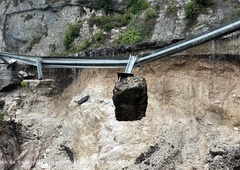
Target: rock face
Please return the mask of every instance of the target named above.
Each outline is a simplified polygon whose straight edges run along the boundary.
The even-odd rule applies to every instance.
[[[240,159],[239,161],[240,155],[240,145],[238,144],[233,145],[235,146],[227,146],[226,143],[224,147],[224,145],[210,150],[209,158],[207,159],[209,167],[209,170],[213,170],[216,169],[220,170],[229,169],[237,170],[240,169]]]
[[[86,40],[91,39],[96,32],[100,30],[100,27],[95,24],[91,23],[91,19],[95,16],[99,16],[104,15],[102,11],[94,8],[97,4],[93,1],[79,1],[71,0],[61,1],[47,0],[43,1],[33,0],[18,0],[12,1],[10,0],[0,1],[0,48],[3,52],[7,50],[12,52],[33,54],[36,55],[48,55],[54,52],[65,52],[63,40],[65,33],[70,23],[79,23],[79,37],[75,39],[74,44],[80,44]],[[232,20],[235,15],[237,15],[237,2],[232,2],[230,5],[227,1],[221,0],[217,1],[212,5],[206,7],[206,12],[198,16],[195,23],[189,27],[186,22],[185,17],[185,5],[190,1],[184,0],[180,0],[157,2],[159,4],[154,4],[155,2],[148,0],[151,7],[156,6],[160,6],[156,9],[157,15],[151,27],[153,27],[153,31],[148,37],[151,42],[170,42],[174,40],[184,39],[189,36],[197,34]],[[108,47],[113,46],[114,43],[126,28],[127,27],[122,27],[118,28],[115,28],[110,31],[104,31],[104,34],[109,34],[110,39],[107,39],[103,46]],[[125,0],[121,0],[115,2],[113,12],[119,14],[119,9],[124,8],[129,2]],[[90,56],[95,56],[95,50],[88,50],[84,55],[89,53]],[[113,50],[104,50],[100,52],[104,57],[106,52],[110,53]],[[144,16],[144,10],[140,16]],[[116,51],[121,51],[121,49],[117,49]],[[115,51],[114,55],[118,53]]]
[[[147,101],[148,98],[147,93],[147,85],[145,79],[142,77],[126,77],[128,78],[124,78],[117,82],[113,91],[113,101],[116,108],[115,107],[115,111],[116,119],[119,121],[126,121],[141,120],[145,115],[146,110],[148,102]]]
[[[4,65],[0,67],[0,90],[3,91],[11,90],[15,88],[20,85],[21,81],[26,78],[27,79],[34,79],[35,76],[34,69],[33,69],[29,66],[13,63],[15,64],[9,65],[11,66],[6,66]]]
[[[11,83],[13,74],[11,70],[4,68],[2,69],[0,69],[0,90],[1,90],[5,87],[9,85]]]

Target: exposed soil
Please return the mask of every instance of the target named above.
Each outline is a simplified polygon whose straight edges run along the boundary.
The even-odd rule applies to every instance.
[[[137,76],[145,77],[148,87],[148,103],[146,115],[141,121],[121,122],[116,120],[112,98],[114,85],[117,79],[117,72],[122,72],[122,69],[84,69],[78,74],[71,75],[75,80],[64,88],[64,92],[50,96],[46,96],[40,91],[29,88],[21,88],[1,95],[1,100],[5,100],[4,110],[19,123],[26,127],[25,131],[30,135],[30,139],[23,141],[22,147],[26,154],[20,158],[20,162],[30,158],[34,158],[28,168],[36,170],[47,169],[55,170],[74,169],[98,170],[105,169],[160,169],[184,169],[188,170],[199,169],[235,169],[239,168],[240,117],[239,113],[240,107],[240,77],[239,56],[219,56],[210,55],[206,56],[182,56],[160,60],[140,67],[134,68],[133,73]],[[79,106],[78,102],[85,96],[89,96],[87,100]]]

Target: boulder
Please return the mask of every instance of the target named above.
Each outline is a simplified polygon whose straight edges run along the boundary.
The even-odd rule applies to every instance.
[[[113,102],[115,106],[115,115],[117,120],[120,121],[128,121],[141,120],[145,115],[145,114],[147,107],[148,102],[147,89],[147,85],[146,80],[142,77],[126,77],[128,78],[123,78],[117,82],[114,88],[113,93]]]

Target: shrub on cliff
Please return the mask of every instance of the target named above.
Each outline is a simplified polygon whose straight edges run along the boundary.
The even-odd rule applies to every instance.
[[[73,23],[71,23],[68,27],[68,28],[64,35],[64,45],[66,50],[69,50],[72,46],[72,44],[75,38],[77,38],[79,35],[79,26],[77,24]]]
[[[185,16],[188,21],[194,21],[197,17],[202,10],[203,12],[204,7],[208,6],[213,4],[213,1],[211,0],[195,0],[188,2],[185,7]]]
[[[200,11],[200,5],[198,4],[194,1],[191,1],[187,3],[185,7],[185,16],[187,20],[192,20],[190,19],[196,18]]]
[[[97,4],[97,9],[103,9],[106,15],[108,15],[113,9],[113,0],[98,0],[96,6]]]
[[[139,42],[143,39],[142,38],[140,31],[136,29],[132,28],[133,29],[130,29],[123,34],[120,38],[121,45],[122,44],[132,44],[138,42]]]
[[[195,0],[196,3],[202,6],[206,6],[214,4],[213,3],[213,1],[211,0]]]

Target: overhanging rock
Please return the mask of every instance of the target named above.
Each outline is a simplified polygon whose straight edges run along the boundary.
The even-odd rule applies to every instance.
[[[115,106],[115,115],[117,120],[120,121],[128,121],[141,120],[145,115],[145,114],[147,107],[148,102],[147,89],[147,85],[146,80],[142,77],[126,77],[128,78],[123,78],[119,81],[116,84],[113,91],[113,102]]]

